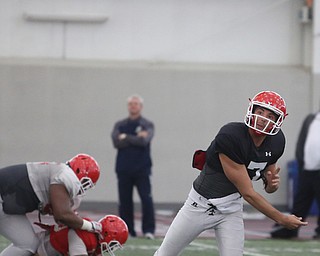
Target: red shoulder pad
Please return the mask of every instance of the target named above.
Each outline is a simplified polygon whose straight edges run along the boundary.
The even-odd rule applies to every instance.
[[[201,171],[203,169],[206,159],[206,151],[200,150],[196,150],[194,153],[192,161],[192,167],[197,169]]]

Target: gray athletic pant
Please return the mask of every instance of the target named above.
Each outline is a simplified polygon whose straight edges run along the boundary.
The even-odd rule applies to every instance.
[[[0,253],[0,256],[29,256],[33,255],[36,251],[38,246],[39,241],[35,233],[29,220],[26,215],[9,215],[4,213],[2,207],[2,200],[0,196],[0,234],[12,242],[12,244],[10,245]]]
[[[193,189],[192,189],[187,200],[173,221],[159,249],[155,252],[154,256],[179,256],[183,249],[191,243],[202,232],[209,229],[213,229],[218,243],[219,253],[220,256],[243,256],[244,238],[244,228],[242,210],[234,212],[235,213],[222,214],[214,210],[210,201],[204,198]]]

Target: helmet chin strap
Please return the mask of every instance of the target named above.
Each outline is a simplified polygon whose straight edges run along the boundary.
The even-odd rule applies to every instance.
[[[255,114],[249,113],[251,114],[247,114],[245,121],[246,125],[253,130],[254,133],[259,136],[268,135],[274,135],[278,132],[276,131],[275,133],[275,129],[276,123],[268,118]],[[259,117],[260,118],[264,119],[267,123],[263,124],[264,128],[262,130],[257,127],[257,123]]]
[[[263,137],[261,136],[265,136],[268,134],[265,134],[260,131],[253,128],[250,128],[253,132],[255,135],[259,136]]]
[[[267,134],[264,133],[265,127],[263,131],[257,128],[257,118],[260,116],[254,115],[252,117],[251,123],[252,122],[251,126],[252,126],[251,128],[255,134],[259,136],[263,136]]]

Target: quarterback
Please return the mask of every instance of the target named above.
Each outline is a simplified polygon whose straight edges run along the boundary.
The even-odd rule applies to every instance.
[[[307,222],[302,222],[300,217],[283,214],[273,207],[264,197],[254,190],[252,181],[262,180],[266,193],[273,193],[278,189],[280,180],[279,172],[280,168],[276,166],[278,160],[284,152],[285,144],[285,138],[281,126],[287,114],[285,100],[278,94],[271,91],[262,91],[253,97],[250,101],[244,122],[234,122],[224,125],[220,130],[205,152],[204,162],[199,175],[194,181],[187,200],[173,221],[159,249],[155,252],[154,256],[176,256],[204,230],[214,229],[216,237],[220,256],[242,256],[244,244],[244,228],[242,212],[243,206],[243,199],[258,210],[278,223],[290,229],[294,229],[307,224]]]
[[[40,214],[47,214],[53,215],[55,222],[59,224],[63,224],[72,228],[86,230],[92,232],[101,232],[101,224],[97,222],[85,220],[78,216],[74,211],[80,202],[79,200],[86,190],[93,187],[99,178],[100,173],[100,169],[98,164],[93,157],[86,154],[78,154],[66,163],[44,162],[29,162],[25,164],[10,166],[0,169],[0,233],[13,243],[0,253],[0,256],[26,256],[33,255],[38,248],[39,240],[26,214],[35,210],[39,210],[39,219],[41,223]]]

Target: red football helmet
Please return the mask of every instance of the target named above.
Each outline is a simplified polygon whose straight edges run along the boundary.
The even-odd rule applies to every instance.
[[[100,175],[100,168],[98,164],[95,159],[91,156],[86,154],[78,154],[68,161],[67,163],[74,172],[80,181],[81,183],[81,187],[82,193],[87,190],[94,187],[94,186],[98,180]]]
[[[101,255],[105,256],[110,255],[114,256],[114,251],[118,249],[122,249],[122,245],[127,241],[128,237],[128,229],[126,223],[119,217],[115,215],[107,215],[100,220],[99,221],[102,225],[102,230],[101,235],[105,238],[100,239],[100,249],[101,251],[97,254],[101,253]]]
[[[271,91],[262,91],[253,97],[250,101],[246,116],[245,117],[245,124],[256,132],[257,134],[262,135],[262,134],[267,135],[274,135],[278,133],[285,118],[287,114],[286,109],[286,105],[284,99],[280,95],[275,92]],[[266,117],[254,113],[256,107],[258,106],[273,112],[276,116],[276,120],[272,120]],[[258,118],[264,119],[266,124],[262,127],[261,126],[257,126],[257,122]]]

